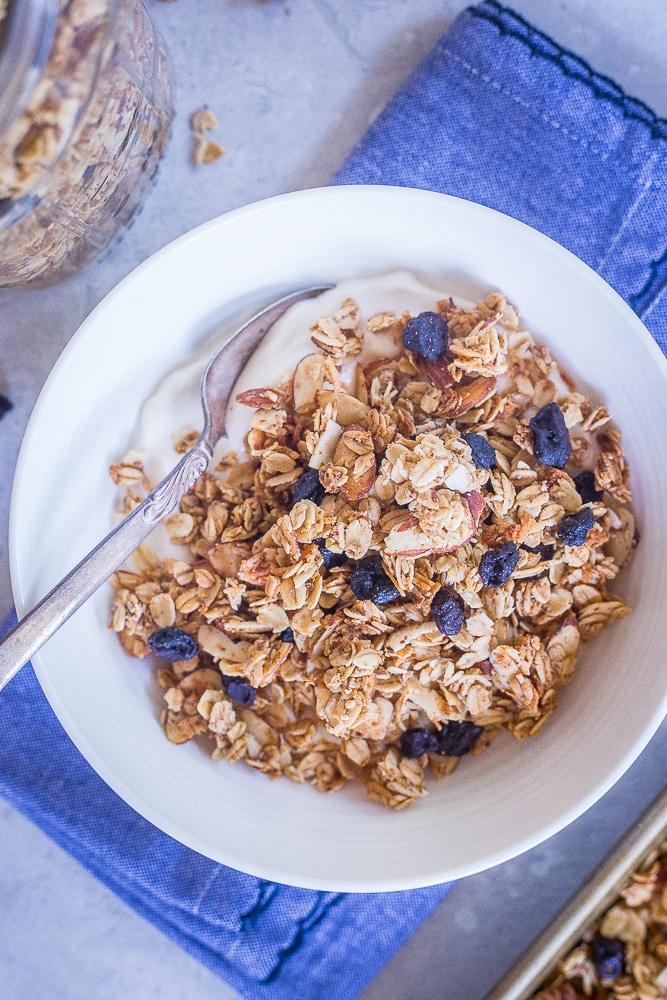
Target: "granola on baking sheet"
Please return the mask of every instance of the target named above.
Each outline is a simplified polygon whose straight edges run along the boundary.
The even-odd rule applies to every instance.
[[[180,744],[204,733],[215,757],[243,761],[273,778],[284,776],[329,792],[359,778],[373,800],[399,810],[427,794],[425,778],[450,774],[464,754],[478,755],[501,730],[521,740],[537,734],[557,704],[559,689],[573,678],[578,646],[630,611],[608,588],[637,543],[625,457],[607,411],[582,395],[541,344],[521,328],[516,310],[496,291],[468,310],[445,298],[420,315],[380,313],[365,320],[351,298],[310,329],[315,348],[280,385],[243,392],[236,398],[252,412],[244,457],[230,452],[198,481],[166,524],[173,544],[187,547],[189,556],[159,559],[144,547],[136,553],[134,569],[116,573],[112,623],[125,650],[139,659],[155,652],[166,704],[162,719],[168,739]],[[149,489],[140,456],[130,453],[110,471],[122,490],[127,513]],[[379,335],[391,344],[388,355],[366,364],[359,360],[366,339]],[[181,453],[194,443],[191,433],[176,442]]]
[[[595,1000],[665,1000],[667,996],[667,842],[663,842],[626,881],[617,898],[601,917],[586,930],[581,939],[560,963],[546,985],[534,996],[533,1000],[582,1000],[591,996]]]

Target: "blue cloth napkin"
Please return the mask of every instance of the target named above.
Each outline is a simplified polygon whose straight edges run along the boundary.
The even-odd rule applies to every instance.
[[[31,666],[26,666],[0,694],[0,794],[45,831],[55,841],[138,912],[242,994],[256,1000],[352,1000],[445,895],[449,886],[382,894],[341,894],[300,889],[267,882],[212,862],[168,837],[126,805],[94,772],[65,734],[42,692]],[[2,629],[3,635],[15,622],[15,616]]]
[[[432,189],[478,201],[519,218],[558,240],[598,270],[643,318],[662,347],[667,348],[667,124],[582,62],[494,1],[464,11],[387,107],[335,177],[334,183],[381,183]],[[446,893],[448,886],[402,893],[352,896],[296,889],[272,884],[214,864],[171,840],[132,811],[92,771],[61,730],[29,667],[16,677],[0,697],[0,792],[128,903],[245,996],[267,1000],[352,1000]]]
[[[464,11],[387,106],[335,177],[335,183],[374,183],[429,189],[476,201],[517,218],[556,240],[585,261],[619,292],[646,324],[663,351],[667,352],[667,125],[640,101],[627,96],[613,81],[594,72],[586,62],[556,44],[509,9],[491,0]]]

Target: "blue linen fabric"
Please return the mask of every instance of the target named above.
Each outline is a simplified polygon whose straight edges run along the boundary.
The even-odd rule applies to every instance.
[[[663,349],[667,347],[667,184],[665,178],[667,123],[511,12],[491,0],[464,12],[398,92],[334,178],[334,183],[379,183],[432,189],[477,201],[523,220],[571,249],[612,284],[644,320]],[[0,695],[0,792],[136,910],[248,998],[352,1000],[447,892],[448,886],[391,894],[349,895],[302,890],[274,884],[219,866],[170,839],[136,814],[97,777],[65,735],[45,699],[30,667],[26,667]]]
[[[265,881],[217,864],[176,842],[137,814],[100,779],[67,737],[41,690],[31,666],[27,665],[0,694],[0,793],[133,908],[243,995],[252,1000],[352,1000],[449,890],[447,884],[403,893],[345,894],[300,889]],[[3,634],[15,623],[15,617],[4,625]]]
[[[575,55],[560,47],[513,12],[490,0],[463,12],[387,106],[334,178],[335,184],[374,183],[430,189],[478,202],[517,218],[550,236],[580,257],[613,286],[643,320],[663,351],[667,351],[667,122]]]

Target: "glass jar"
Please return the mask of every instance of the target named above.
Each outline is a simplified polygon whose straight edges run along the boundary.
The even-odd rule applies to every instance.
[[[171,75],[165,48],[140,0],[0,0],[0,286],[31,282],[31,287],[46,287],[72,275],[103,254],[134,213],[156,169],[172,122]]]

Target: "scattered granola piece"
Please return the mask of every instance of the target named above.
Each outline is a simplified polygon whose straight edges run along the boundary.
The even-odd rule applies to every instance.
[[[198,166],[214,162],[222,156],[224,151],[217,143],[208,139],[207,133],[218,127],[218,121],[214,114],[205,106],[192,113],[190,120],[190,126],[192,137],[192,161],[194,165]]]

